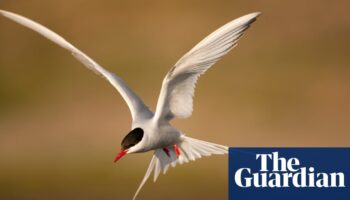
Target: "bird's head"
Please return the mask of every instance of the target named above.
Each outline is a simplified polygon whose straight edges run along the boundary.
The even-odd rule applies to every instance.
[[[127,134],[124,138],[121,143],[121,150],[116,156],[114,162],[118,161],[121,158],[125,155],[129,153],[130,153],[130,148],[134,146],[140,142],[142,140],[144,133],[143,129],[139,128],[135,128]]]

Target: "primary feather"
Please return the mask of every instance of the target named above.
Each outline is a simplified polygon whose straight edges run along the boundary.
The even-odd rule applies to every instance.
[[[119,92],[123,98],[126,102],[130,110],[133,120],[138,120],[135,118],[149,118],[153,116],[153,114],[147,107],[139,97],[127,86],[121,78],[105,69],[84,53],[68,42],[64,38],[60,36],[56,33],[47,28],[42,25],[27,18],[8,11],[0,10],[0,15],[1,15],[36,32],[46,38],[65,49],[71,52],[73,56],[86,66],[88,68],[108,80]]]
[[[249,28],[250,24],[254,22],[260,13],[251,13],[230,22],[220,28],[208,36],[194,47],[179,60],[167,74],[163,81],[161,90],[156,109],[155,118],[157,120],[163,119],[168,121],[175,117],[184,118],[191,116],[193,108],[193,99],[196,82],[200,75],[204,73],[215,63],[233,48],[236,46],[239,39],[247,28]]]

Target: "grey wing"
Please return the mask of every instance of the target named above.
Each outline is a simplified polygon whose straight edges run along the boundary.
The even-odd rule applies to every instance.
[[[65,39],[49,29],[27,18],[11,12],[0,10],[0,15],[1,15],[22,25],[34,31],[48,39],[58,45],[67,50],[71,52],[74,57],[76,58],[88,68],[106,79],[116,88],[126,102],[130,110],[132,117],[134,120],[138,117],[150,117],[154,114],[145,106],[143,102],[125,83],[121,78],[105,69],[89,57],[84,53],[68,42]]]
[[[234,20],[226,24],[205,38],[182,57],[166,75],[163,81],[161,90],[156,109],[155,116],[155,120],[164,120],[168,121],[175,117],[184,118],[191,116],[193,108],[193,99],[195,87],[198,78],[227,53],[236,46],[239,39],[247,28],[252,24],[261,13],[252,13]]]

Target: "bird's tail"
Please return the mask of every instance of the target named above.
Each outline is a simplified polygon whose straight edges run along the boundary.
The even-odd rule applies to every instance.
[[[154,175],[153,180],[156,181],[161,171],[165,174],[170,166],[175,167],[177,163],[181,164],[198,159],[204,156],[216,155],[227,154],[228,152],[228,147],[221,145],[208,142],[188,137],[183,136],[182,141],[174,146],[170,146],[166,148],[162,149],[156,149],[146,173],[141,183],[134,196],[133,200],[135,200],[139,192],[151,174],[154,169]]]

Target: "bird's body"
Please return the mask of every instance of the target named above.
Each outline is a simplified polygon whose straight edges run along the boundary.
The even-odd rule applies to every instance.
[[[156,180],[161,171],[166,172],[169,167],[195,160],[204,156],[209,156],[215,154],[226,154],[229,147],[195,139],[188,137],[181,131],[170,124],[170,120],[174,118],[187,118],[192,115],[195,85],[199,76],[204,73],[223,56],[236,46],[239,39],[243,33],[256,19],[259,13],[252,13],[239,18],[228,23],[209,35],[194,47],[179,60],[171,69],[164,78],[157,105],[154,114],[143,102],[124,82],[121,78],[105,69],[85,54],[56,33],[41,25],[29,19],[11,12],[0,10],[0,15],[10,19],[36,32],[72,53],[72,55],[88,68],[108,80],[119,92],[127,104],[130,110],[132,118],[132,127],[130,133],[123,139],[120,153],[116,157],[117,160],[129,153],[140,153],[154,150],[154,154],[148,169],[134,197],[134,200],[142,187],[154,170],[154,181]]]
[[[180,143],[183,135],[180,131],[167,122],[162,122],[164,123],[159,124],[152,119],[154,118],[150,118],[136,122],[132,124],[132,131],[136,128],[141,128],[144,132],[142,140],[134,146],[129,149],[128,153],[137,153],[146,152],[151,150],[160,149],[176,144]]]

